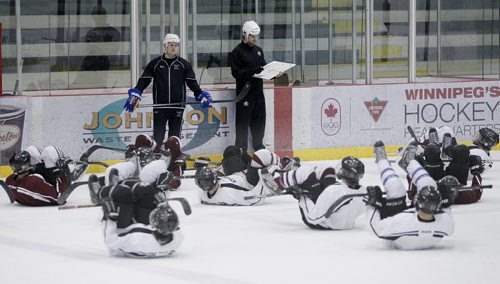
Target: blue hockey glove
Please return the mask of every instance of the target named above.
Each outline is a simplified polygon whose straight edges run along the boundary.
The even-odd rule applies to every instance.
[[[141,91],[135,88],[128,90],[129,97],[126,102],[124,106],[125,111],[129,112],[133,112],[139,106],[140,102],[142,99],[142,95]]]
[[[213,101],[211,96],[208,92],[202,91],[196,98],[199,102],[200,100],[200,104],[202,108],[202,109],[206,109],[212,107],[212,105]]]

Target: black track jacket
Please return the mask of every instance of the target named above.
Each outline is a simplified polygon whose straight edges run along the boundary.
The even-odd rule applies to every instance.
[[[148,63],[135,88],[139,89],[142,93],[150,83],[153,78],[153,102],[156,104],[180,102],[186,102],[186,84],[194,93],[195,97],[202,92],[196,79],[195,74],[191,65],[187,60],[178,56],[172,59],[167,59],[163,54]],[[184,106],[180,105],[179,107],[184,108]]]

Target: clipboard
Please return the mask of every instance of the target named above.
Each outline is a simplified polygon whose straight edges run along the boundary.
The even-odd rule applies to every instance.
[[[284,62],[276,61],[272,61],[263,67],[263,71],[258,74],[254,74],[253,77],[258,78],[265,79],[269,80],[275,77],[281,73],[283,73],[287,70],[295,66],[296,64]]]

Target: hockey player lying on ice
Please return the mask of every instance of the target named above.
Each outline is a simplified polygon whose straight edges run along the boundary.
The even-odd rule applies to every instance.
[[[264,199],[262,198],[245,200],[245,197],[263,195],[273,193],[266,185],[262,178],[272,179],[272,176],[276,170],[280,169],[280,160],[278,156],[266,149],[259,150],[254,153],[248,165],[243,161],[246,159],[239,148],[235,146],[230,146],[225,149],[222,163],[225,176],[219,176],[215,169],[207,167],[203,167],[197,170],[195,177],[195,183],[203,190],[201,193],[201,203],[215,205],[237,205],[246,206],[258,204]]]
[[[52,146],[48,146],[42,151],[38,148],[34,146],[29,146],[26,150],[14,153],[10,159],[9,163],[14,173],[7,177],[4,188],[8,195],[12,203],[15,201],[22,205],[35,206],[58,205],[57,200],[62,193],[67,189],[68,185],[71,181],[71,176],[67,161],[71,160],[67,157],[65,157],[62,151],[56,147]]]
[[[377,141],[374,146],[376,162],[385,191],[385,198],[379,186],[367,187],[368,195],[367,203],[369,207],[367,214],[370,228],[376,236],[387,241],[389,246],[399,249],[429,249],[434,247],[446,236],[451,235],[454,231],[454,223],[449,206],[453,203],[455,192],[452,188],[458,187],[458,182],[455,178],[448,176],[438,185],[422,166],[414,158],[416,149],[406,149],[399,164],[415,182],[417,187],[417,193],[414,199],[415,208],[407,209],[406,200],[406,187],[387,159],[383,141]]]
[[[336,182],[335,173],[335,168],[328,166],[318,166],[314,168],[305,166],[302,166],[297,169],[282,173],[279,177],[275,179],[279,188],[292,194],[298,201],[303,222],[312,229],[335,229],[337,230],[354,228],[356,219],[365,211],[366,206],[362,199],[362,195],[366,193],[366,187],[359,184],[360,179],[364,176],[364,164],[358,159],[350,156],[343,159],[337,176],[341,183]]]
[[[457,144],[456,140],[452,135],[453,133],[450,127],[445,127],[435,128],[431,128],[424,138],[428,138],[417,148],[417,153],[421,152],[421,148],[423,148],[423,153],[416,155],[416,159],[429,173],[436,181],[447,175],[455,176],[459,181],[461,185],[466,185],[470,181],[472,186],[478,185],[482,185],[482,176],[493,166],[493,162],[490,158],[489,152],[491,148],[498,144],[498,139],[499,135],[489,128],[482,128],[477,132],[472,146],[468,146],[461,144]],[[459,192],[454,204],[465,204],[474,203],[480,200],[483,192],[482,188],[468,190]],[[416,191],[414,184],[410,184],[411,188],[408,192],[408,197],[412,200]],[[418,143],[414,141],[405,147],[417,147]]]
[[[132,180],[119,182],[101,188],[98,179],[89,179],[89,188],[96,193],[95,199],[97,204],[103,208],[103,220],[105,243],[112,255],[135,257],[155,257],[171,255],[179,247],[183,240],[182,232],[178,226],[179,222],[177,214],[168,204],[164,190],[167,186],[172,176],[169,172],[164,172],[151,184]],[[140,173],[147,171],[147,164]],[[109,180],[115,180],[112,176]]]

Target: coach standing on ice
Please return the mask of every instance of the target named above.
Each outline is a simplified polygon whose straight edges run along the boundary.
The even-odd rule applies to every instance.
[[[263,79],[251,77],[261,72],[266,64],[262,48],[256,45],[257,38],[260,32],[260,28],[255,21],[248,21],[243,24],[242,31],[242,41],[233,50],[230,56],[231,71],[232,75],[236,80],[236,91],[239,95],[246,82],[250,82],[250,89],[245,98],[236,104],[236,140],[235,145],[242,148],[247,149],[248,131],[249,126],[252,135],[253,147],[255,151],[265,148],[263,142],[266,120],[266,112],[265,99],[263,91]]]
[[[149,85],[153,78],[153,104],[179,103],[167,108],[153,108],[154,113],[153,120],[153,139],[159,146],[163,143],[165,136],[167,121],[168,123],[168,137],[174,136],[181,137],[180,135],[183,118],[183,114],[185,107],[182,103],[186,102],[186,84],[194,93],[195,98],[200,102],[202,108],[210,108],[212,101],[211,95],[208,92],[202,91],[196,79],[195,74],[191,65],[186,59],[182,58],[177,55],[179,49],[180,39],[176,34],[167,34],[163,40],[164,53],[160,56],[150,61],[138,81],[136,87],[128,91],[129,97],[124,107],[126,111],[133,112],[140,103],[144,89]]]

